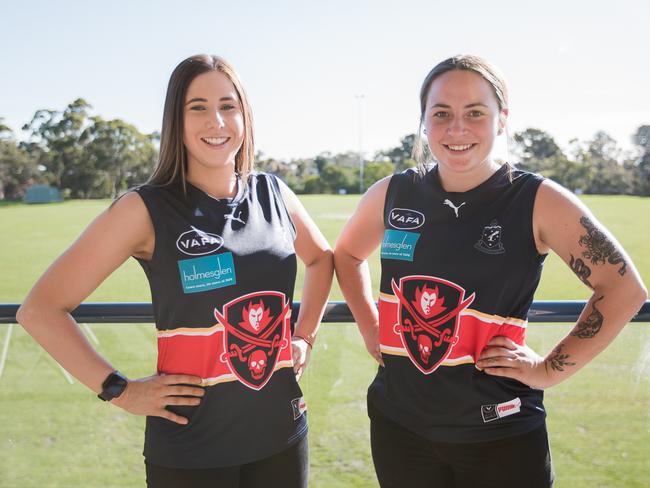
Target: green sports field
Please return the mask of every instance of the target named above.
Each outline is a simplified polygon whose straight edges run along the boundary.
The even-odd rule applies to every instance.
[[[0,380],[0,487],[126,487],[145,486],[142,456],[143,421],[99,400],[76,382],[70,383],[58,366],[18,327],[14,326],[4,372]],[[650,476],[650,324],[635,324],[627,326],[612,346],[584,370],[566,382],[545,392],[553,454],[559,487],[644,487]],[[376,487],[368,445],[368,423],[365,413],[365,391],[374,373],[373,361],[367,356],[354,324],[327,324],[322,327],[310,367],[301,383],[308,401],[310,427],[311,487]],[[0,206],[0,303],[19,302],[42,271],[109,202],[105,201],[76,201],[30,207],[22,204]],[[650,199],[627,197],[584,197],[585,202],[622,242],[648,284],[650,280],[649,223]],[[155,368],[155,333],[152,325],[89,325],[88,339],[130,378],[152,374]],[[92,301],[148,301],[150,297],[144,275],[135,261],[130,260],[87,300]],[[356,196],[308,196],[301,198],[332,244],[357,202]],[[545,274],[535,299],[587,299],[588,291],[554,255],[547,260]],[[531,324],[527,342],[540,353],[546,353],[571,325]],[[0,348],[4,342],[10,326],[0,325]],[[331,300],[342,299],[339,289],[333,288]],[[378,278],[377,258],[373,263],[375,285]]]

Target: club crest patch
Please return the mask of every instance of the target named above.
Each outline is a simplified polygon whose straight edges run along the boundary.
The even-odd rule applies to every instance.
[[[456,284],[436,277],[424,276],[408,276],[400,279],[399,286],[392,280],[392,289],[399,301],[398,308],[398,322],[395,327],[412,362],[422,373],[429,374],[435,371],[442,362],[448,357],[458,340],[460,313],[474,301],[475,292],[465,299],[465,290]]]
[[[273,374],[281,349],[288,347],[288,340],[283,337],[285,319],[290,309],[291,304],[286,302],[285,294],[270,291],[249,294],[235,299],[224,305],[222,312],[215,308],[214,312],[215,318],[225,327],[224,342],[224,352],[220,359],[227,361],[232,371],[241,383],[255,390],[259,390],[267,384]]]
[[[492,220],[490,224],[484,227],[481,237],[474,245],[475,248],[480,251],[489,254],[501,254],[505,252],[505,249],[502,243],[502,228],[496,220]]]

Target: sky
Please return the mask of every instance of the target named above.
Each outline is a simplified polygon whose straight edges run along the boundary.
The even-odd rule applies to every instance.
[[[506,76],[510,92],[509,133],[534,126],[548,132],[565,148],[572,137],[587,140],[598,130],[605,130],[625,148],[632,148],[630,138],[639,125],[650,124],[650,32],[650,3],[646,0],[588,1],[582,0],[441,2],[437,0],[219,1],[34,1],[0,0],[0,115],[21,139],[20,129],[41,108],[60,110],[80,96],[92,104],[93,112],[107,119],[121,118],[144,132],[160,130],[165,89],[172,70],[184,58],[201,52],[222,55],[236,67],[248,93],[254,113],[256,148],[268,156],[282,159],[312,157],[322,152],[362,151],[368,156],[397,145],[403,136],[418,130],[420,84],[429,70],[441,60],[458,53],[478,54],[496,64]]]

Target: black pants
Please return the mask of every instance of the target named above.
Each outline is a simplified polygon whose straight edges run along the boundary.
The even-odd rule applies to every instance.
[[[191,469],[167,468],[146,463],[147,487],[153,488],[263,488],[276,486],[286,488],[306,488],[308,480],[308,443],[306,435],[301,441],[282,452],[267,458],[244,465],[210,469]]]
[[[547,434],[545,425],[531,432],[495,441],[461,444],[432,442],[406,429],[384,417],[375,410],[371,424],[371,449],[377,477],[382,488],[521,488],[552,488],[554,476]]]

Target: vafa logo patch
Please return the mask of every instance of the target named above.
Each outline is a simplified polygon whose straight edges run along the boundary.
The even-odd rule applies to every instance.
[[[425,218],[424,214],[416,210],[401,208],[392,208],[389,213],[389,224],[396,229],[415,229],[420,227],[424,224]]]
[[[176,241],[176,246],[178,250],[187,255],[198,256],[210,254],[220,249],[223,245],[223,238],[216,234],[205,232],[192,226],[192,229],[181,234]]]

